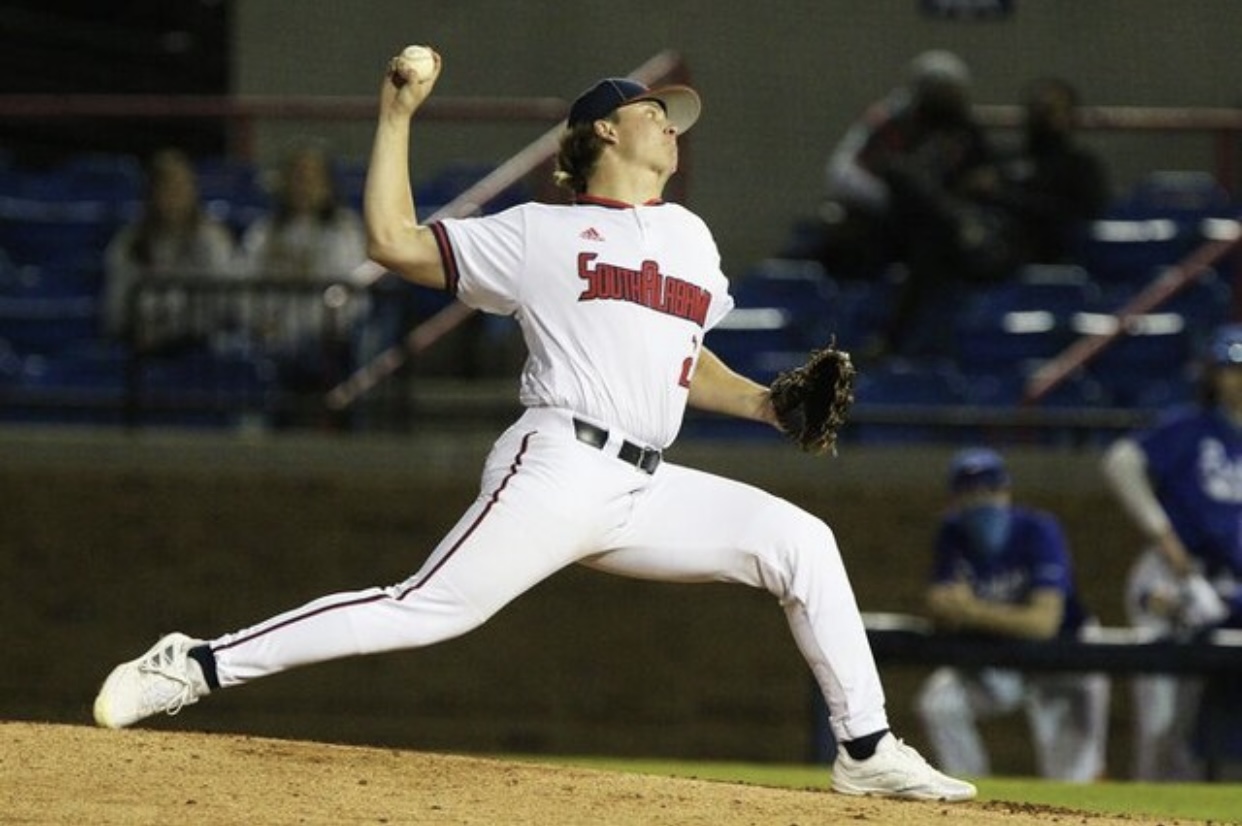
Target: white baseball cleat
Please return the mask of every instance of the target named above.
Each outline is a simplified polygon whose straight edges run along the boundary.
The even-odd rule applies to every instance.
[[[183,634],[173,633],[164,636],[141,657],[117,666],[105,680],[94,702],[94,719],[99,726],[116,729],[125,727],[160,712],[173,715],[208,693],[209,689],[198,665],[190,660],[187,653],[191,648],[202,643]]]
[[[889,733],[880,740],[873,756],[864,760],[853,760],[843,748],[839,750],[832,772],[832,789],[839,793],[858,796],[875,796],[953,802],[973,799],[977,793],[976,787],[970,783],[952,778],[936,770],[914,749]]]

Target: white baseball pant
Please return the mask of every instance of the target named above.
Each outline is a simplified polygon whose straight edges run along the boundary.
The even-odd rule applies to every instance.
[[[732,582],[768,590],[783,607],[796,642],[826,699],[834,736],[841,742],[888,728],[882,687],[852,589],[833,532],[820,520],[784,500],[749,485],[664,461],[652,475],[619,460],[616,454],[626,435],[613,431],[603,449],[578,441],[570,411],[533,407],[499,438],[484,465],[480,494],[413,576],[394,586],[330,595],[211,642],[221,687],[233,686],[298,666],[345,657],[426,646],[461,635],[481,625],[512,600],[566,565],[578,563],[615,575],[669,582]]]
[[[982,669],[974,673],[943,666],[930,675],[917,696],[917,710],[944,772],[978,777],[991,775],[991,761],[978,729],[978,722],[1024,708],[1034,744],[1037,770],[1042,777],[1069,782],[1086,783],[1102,778],[1105,774],[1110,690],[1110,679],[1104,674],[1064,674],[1030,675],[1005,669]]]
[[[1134,747],[1132,773],[1136,781],[1182,781],[1201,780],[1205,775],[1205,769],[1192,750],[1192,740],[1203,689],[1203,681],[1197,678],[1160,675],[1132,677],[1133,727]],[[1128,619],[1133,626],[1166,634],[1176,629],[1172,617],[1147,610],[1148,600],[1152,594],[1163,594],[1169,599],[1175,599],[1181,583],[1155,548],[1145,550],[1135,561],[1128,575],[1125,598]]]

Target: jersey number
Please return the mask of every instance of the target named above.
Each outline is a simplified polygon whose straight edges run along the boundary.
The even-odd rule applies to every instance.
[[[678,381],[678,385],[688,390],[690,387],[695,361],[699,345],[698,336],[692,336],[692,354],[683,361],[680,375]]]
[[[679,386],[689,389],[691,383],[691,379],[694,363],[693,357],[687,357],[682,364],[681,373],[678,382]]]

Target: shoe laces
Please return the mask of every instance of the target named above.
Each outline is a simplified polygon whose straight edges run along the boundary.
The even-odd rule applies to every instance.
[[[139,664],[138,669],[141,674],[160,677],[173,685],[160,682],[151,683],[146,694],[151,706],[171,716],[176,715],[183,707],[198,701],[192,681],[187,673],[175,642],[163,648],[148,659]]]

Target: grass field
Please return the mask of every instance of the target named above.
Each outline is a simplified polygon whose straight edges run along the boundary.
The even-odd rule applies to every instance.
[[[1234,782],[1182,784],[1147,784],[1130,782],[1106,781],[1088,785],[1059,783],[1026,778],[986,778],[977,782],[981,800],[1019,801],[1109,814],[1163,816],[1200,820],[1214,824],[1242,824],[1242,784]],[[828,788],[829,776],[825,768],[809,765],[766,765],[720,762],[695,763],[657,760],[620,760],[603,757],[537,757],[534,761],[635,773],[743,783],[780,788]]]

